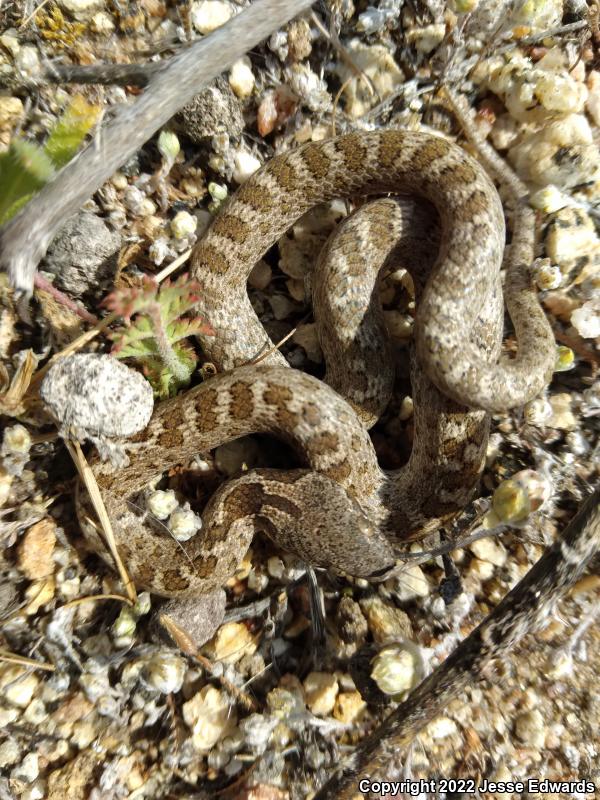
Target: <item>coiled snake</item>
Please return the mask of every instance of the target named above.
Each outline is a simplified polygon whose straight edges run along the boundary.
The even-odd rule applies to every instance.
[[[505,240],[503,210],[495,188],[480,165],[457,146],[433,135],[402,130],[353,134],[305,146],[273,159],[239,189],[193,251],[192,274],[204,286],[200,309],[216,333],[201,339],[206,356],[220,371],[216,377],[158,407],[148,428],[130,442],[130,465],[116,473],[96,460],[93,467],[115,530],[119,550],[136,584],[168,597],[196,596],[220,586],[234,572],[257,529],[264,531],[309,562],[364,577],[382,577],[394,564],[396,554],[408,537],[428,531],[463,508],[474,491],[485,457],[489,413],[519,406],[535,396],[549,381],[555,358],[554,337],[534,294],[530,272],[532,241],[514,226],[503,294],[519,342],[516,358],[501,355],[504,304],[500,280]],[[246,294],[246,277],[255,263],[301,215],[318,203],[337,197],[348,198],[392,194],[408,194],[414,199],[380,199],[361,208],[340,225],[321,256],[312,277],[315,314],[328,363],[327,384],[288,367],[277,350],[258,365],[249,364],[269,343]],[[273,432],[296,447],[307,468],[291,471],[257,470],[224,484],[203,512],[203,530],[182,549],[159,528],[154,529],[130,500],[158,473],[225,442],[253,432]],[[367,430],[388,402],[393,378],[376,292],[382,273],[400,263],[411,271],[418,300],[411,378],[415,408],[414,448],[407,466],[387,473],[379,467]],[[429,203],[435,207],[440,224],[432,222]],[[97,550],[103,547],[93,532],[87,532]]]
[[[135,582],[167,597],[197,595],[221,585],[233,572],[259,527],[315,565],[333,567],[358,576],[381,575],[394,564],[394,548],[418,532],[429,530],[464,507],[473,492],[485,455],[489,412],[524,403],[544,386],[552,370],[555,354],[551,330],[530,286],[528,267],[511,256],[504,295],[519,339],[517,358],[500,357],[503,310],[500,274],[504,245],[503,215],[497,192],[482,168],[459,148],[433,135],[400,131],[354,134],[307,146],[272,160],[239,189],[193,252],[192,274],[204,285],[201,310],[216,333],[203,338],[204,351],[222,374],[159,407],[147,429],[132,440],[129,466],[116,473],[97,462],[94,467],[123,557]],[[423,204],[380,199],[349,218],[329,244],[313,278],[316,314],[332,368],[329,374],[336,390],[287,366],[277,351],[258,366],[243,366],[265,346],[265,333],[246,296],[246,277],[256,261],[305,210],[326,199],[400,191],[415,193],[435,205],[441,221],[441,238],[436,261],[426,250],[438,233]],[[182,550],[163,530],[146,525],[130,498],[159,473],[229,440],[254,432],[271,432],[295,444],[309,469],[286,473],[269,470],[253,472],[225,485],[212,499],[203,515],[203,531]],[[415,408],[415,443],[409,463],[399,471],[383,472],[379,466],[363,420],[371,425],[387,402],[394,366],[386,361],[374,291],[382,268],[408,255],[419,295],[412,377]]]

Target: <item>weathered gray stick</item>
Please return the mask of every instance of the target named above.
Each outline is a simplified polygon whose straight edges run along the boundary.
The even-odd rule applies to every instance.
[[[200,90],[243,55],[288,21],[311,5],[314,0],[256,0],[251,5],[209,36],[197,42],[170,60],[163,70],[154,75],[143,94],[132,104],[119,107],[110,123],[103,127],[89,146],[72,161],[9,222],[0,231],[0,269],[7,271],[14,287],[27,294],[31,293],[37,265],[45,253],[50,242],[66,219],[77,211],[83,203],[95,191],[164,124]]]
[[[583,503],[579,511],[555,542],[485,620],[426,678],[412,692],[373,732],[360,743],[352,755],[338,766],[325,784],[314,796],[314,800],[351,800],[356,794],[362,778],[373,776],[385,768],[392,754],[407,746],[430,721],[441,714],[451,700],[467,688],[485,679],[487,666],[495,659],[509,653],[524,635],[535,630],[551,616],[558,600],[577,580],[600,550],[600,488],[596,488]]]

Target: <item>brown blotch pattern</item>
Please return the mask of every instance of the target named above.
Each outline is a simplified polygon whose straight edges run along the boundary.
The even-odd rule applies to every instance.
[[[361,141],[361,136],[358,134],[351,134],[341,138],[335,142],[335,149],[342,157],[346,167],[350,172],[359,173],[363,171],[367,157],[367,148]]]
[[[231,386],[230,393],[231,399],[229,405],[229,410],[232,417],[238,420],[243,420],[252,416],[254,407],[252,391],[250,385],[242,381],[238,381]]]
[[[104,489],[109,493],[116,482],[117,478],[116,474],[106,474],[95,473],[96,480],[100,489]]]
[[[182,431],[177,429],[169,429],[164,431],[156,438],[161,448],[168,449],[180,447],[184,444],[185,439]]]
[[[152,434],[149,426],[147,428],[143,430],[128,438],[128,442],[133,443],[142,443],[146,441],[150,438]]]
[[[348,478],[351,472],[351,467],[348,461],[345,460],[337,464],[332,465],[322,472],[325,475],[334,481],[341,484]]]
[[[262,506],[264,497],[264,487],[259,483],[248,483],[237,486],[227,497],[227,507],[228,515],[232,520],[242,517],[257,514]]]
[[[327,177],[331,167],[331,163],[329,158],[323,150],[311,147],[301,153],[302,160],[307,169],[314,178],[318,180],[323,180]]]
[[[277,470],[276,474],[266,474],[266,478],[276,480],[280,483],[287,484],[294,484],[300,480],[306,475],[306,471],[302,470]]]
[[[273,384],[272,384],[267,387],[263,393],[263,399],[266,404],[278,406],[291,401],[293,397],[292,391],[288,388]]]
[[[268,405],[276,407],[275,419],[278,426],[285,431],[289,431],[294,429],[298,423],[298,413],[290,411],[287,407],[287,403],[291,401],[293,394],[289,388],[271,384],[263,393],[263,400]]]
[[[382,167],[389,169],[394,168],[405,143],[405,137],[402,132],[389,131],[379,140],[378,160]]]
[[[326,431],[313,436],[310,441],[310,448],[312,453],[316,455],[325,455],[338,449],[339,445],[339,438],[337,434]]]
[[[169,589],[180,591],[187,589],[189,586],[189,579],[182,575],[178,569],[173,568],[164,571],[165,585],[169,586]],[[202,575],[202,577],[206,577],[206,575]]]
[[[201,533],[202,541],[201,540],[202,548],[205,552],[209,552],[214,549],[215,545],[222,541],[226,538],[228,530],[221,525],[213,525],[210,527],[203,528]]]
[[[433,162],[446,156],[449,149],[449,145],[441,139],[435,138],[428,140],[414,151],[411,158],[411,169],[415,172],[421,172],[426,173]]]
[[[212,231],[217,233],[226,238],[236,243],[243,243],[250,234],[248,226],[240,217],[228,214],[221,214],[214,222],[212,226]]]
[[[295,188],[298,182],[298,176],[295,170],[287,160],[283,159],[281,160],[275,159],[271,164],[269,168],[269,172],[276,180],[282,188],[290,190]]]
[[[185,424],[185,418],[181,404],[175,403],[171,403],[164,411],[161,415],[161,420],[164,430],[170,430],[183,427]]]
[[[249,206],[256,212],[272,212],[272,199],[268,190],[264,187],[259,185],[245,184],[239,189],[235,195],[235,200],[240,200],[245,204]]]
[[[299,518],[301,515],[301,511],[299,507],[290,500],[280,495],[273,495],[267,494],[264,498],[264,506],[270,507],[282,512],[294,518]],[[268,510],[264,509],[263,514]]]
[[[474,168],[470,164],[463,162],[456,162],[450,165],[445,166],[440,172],[441,175],[451,177],[454,182],[459,185],[467,185],[473,183],[477,180],[477,175]]]
[[[212,389],[208,389],[200,393],[196,399],[194,404],[197,415],[198,423],[198,430],[203,433],[209,433],[216,429],[218,425],[218,419],[216,411],[218,396],[217,392]]]
[[[223,254],[213,246],[208,244],[200,244],[194,256],[194,266],[193,264],[194,273],[201,276],[203,270],[220,275],[224,275],[229,271],[231,267],[229,262]]]
[[[356,452],[361,452],[363,447],[363,438],[353,433],[350,444],[352,449]]]
[[[200,577],[203,578],[211,577],[213,574],[217,565],[217,558],[213,555],[206,557],[199,557],[194,560],[193,565],[195,574]]]
[[[139,565],[135,573],[132,577],[136,583],[142,586],[151,586],[154,582],[156,575],[156,568],[148,562],[144,562]]]
[[[466,221],[472,221],[473,217],[487,211],[489,203],[489,197],[483,190],[477,189],[469,194],[456,208],[455,215]]]

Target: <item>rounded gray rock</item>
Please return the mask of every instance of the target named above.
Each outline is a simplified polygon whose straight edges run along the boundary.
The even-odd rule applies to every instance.
[[[129,368],[111,356],[103,354],[74,354],[60,360],[50,368],[41,385],[40,394],[54,417],[59,422],[61,435],[71,435],[82,441],[88,438],[98,445],[105,444],[109,440],[131,436],[147,427],[153,411],[153,390],[141,374]]]

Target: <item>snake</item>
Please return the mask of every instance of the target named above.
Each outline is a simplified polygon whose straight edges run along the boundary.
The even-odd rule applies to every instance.
[[[217,376],[158,406],[148,427],[128,442],[130,464],[117,472],[97,459],[91,464],[112,522],[119,552],[136,584],[164,597],[195,597],[221,586],[234,572],[258,529],[310,564],[376,580],[390,573],[405,542],[436,529],[463,509],[472,496],[484,465],[491,413],[518,406],[535,396],[548,383],[555,361],[554,337],[533,288],[530,265],[522,262],[523,248],[516,246],[507,261],[505,286],[500,285],[505,241],[504,213],[497,191],[482,166],[458,146],[438,136],[422,132],[387,130],[349,134],[304,146],[273,158],[238,189],[193,250],[190,274],[203,285],[198,310],[213,331],[200,337],[205,356],[217,367]],[[271,344],[249,300],[246,285],[252,266],[308,209],[334,198],[373,198],[338,226],[316,264],[312,278],[315,315],[328,364],[327,383],[290,368],[276,347],[258,364],[251,363]],[[202,513],[202,531],[183,547],[143,510],[143,490],[153,477],[233,439],[260,432],[274,434],[293,446],[300,460],[295,470],[254,470],[220,487]],[[415,412],[413,449],[408,463],[399,470],[381,470],[368,431],[389,400],[394,374],[393,354],[387,345],[377,295],[382,276],[404,264],[414,279],[417,308],[410,371]],[[516,356],[501,352],[505,303],[519,344]],[[84,524],[84,531],[95,550],[108,557],[97,531]]]
[[[239,188],[193,251],[191,274],[203,287],[199,310],[214,333],[199,336],[206,357],[218,368],[216,376],[159,405],[147,427],[128,441],[129,465],[117,470],[93,457],[91,466],[105,501],[121,557],[136,584],[164,597],[199,598],[219,588],[234,573],[257,530],[310,564],[377,581],[392,573],[399,551],[415,536],[432,531],[464,509],[476,489],[484,464],[491,414],[520,406],[537,395],[550,381],[555,361],[554,335],[537,299],[532,275],[533,239],[527,224],[532,213],[517,201],[508,255],[502,205],[493,183],[480,163],[455,144],[425,132],[386,130],[351,134],[306,145],[273,158]],[[403,747],[467,685],[482,678],[492,658],[508,651],[527,631],[547,618],[559,596],[575,581],[600,547],[600,520],[597,490],[560,538],[500,604],[333,773],[315,797],[324,800],[354,797],[358,778],[383,768],[391,748]],[[315,317],[327,368],[324,381],[290,367],[268,338],[249,300],[246,284],[251,268],[306,211],[335,197],[365,201],[336,228],[316,262],[310,279]],[[292,470],[254,469],[221,485],[202,511],[202,530],[182,548],[143,508],[144,487],[159,474],[233,439],[258,432],[272,433],[295,448],[301,464]],[[384,277],[400,265],[411,272],[417,304],[409,371],[414,402],[414,437],[410,459],[400,470],[382,470],[368,431],[388,404],[394,381],[394,352],[387,339],[377,292]],[[101,556],[110,559],[81,493],[77,508],[86,538]],[[517,342],[516,356],[503,347],[504,307],[510,315]]]

